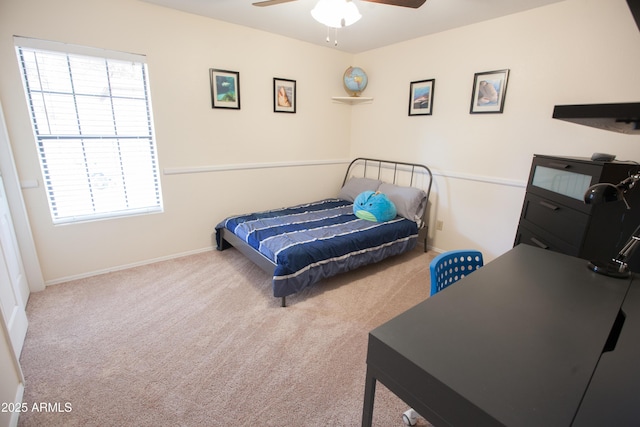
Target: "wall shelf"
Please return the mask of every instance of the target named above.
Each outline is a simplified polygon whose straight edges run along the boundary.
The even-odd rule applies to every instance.
[[[370,97],[339,97],[335,96],[331,98],[333,101],[341,103],[350,104],[350,105],[366,103],[370,103],[372,102],[374,98]]]

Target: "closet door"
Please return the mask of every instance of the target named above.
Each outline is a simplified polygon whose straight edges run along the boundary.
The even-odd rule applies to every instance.
[[[0,309],[12,346],[17,358],[19,357],[25,337],[28,324],[25,310],[26,302],[24,296],[26,291],[28,296],[28,287],[21,258],[5,193],[3,181],[0,174]]]

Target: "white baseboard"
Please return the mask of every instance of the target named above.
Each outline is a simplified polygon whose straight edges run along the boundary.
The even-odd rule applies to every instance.
[[[16,391],[16,395],[14,401],[16,403],[22,403],[24,392],[24,384],[20,383]],[[20,413],[19,411],[14,411],[16,412],[13,412],[11,417],[9,421],[9,426],[12,427],[17,427]]]
[[[45,282],[46,286],[54,285],[95,276],[112,272],[124,270],[131,268],[179,258],[213,250],[215,248],[209,247],[199,249],[176,254],[166,256],[142,261],[124,265],[116,266],[101,270],[98,270],[77,275],[68,276]]]

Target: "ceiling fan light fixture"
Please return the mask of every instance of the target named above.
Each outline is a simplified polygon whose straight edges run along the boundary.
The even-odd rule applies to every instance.
[[[331,28],[342,28],[353,24],[358,21],[361,17],[356,5],[351,0],[319,0],[315,7],[311,11],[312,17],[317,21]]]

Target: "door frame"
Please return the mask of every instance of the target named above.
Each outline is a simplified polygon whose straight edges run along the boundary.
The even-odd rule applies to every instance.
[[[40,265],[27,212],[22,195],[22,191],[10,144],[9,137],[1,102],[0,103],[0,172],[4,181],[6,195],[10,210],[28,285],[30,293],[45,290],[45,284]],[[26,305],[28,295],[23,298]]]

